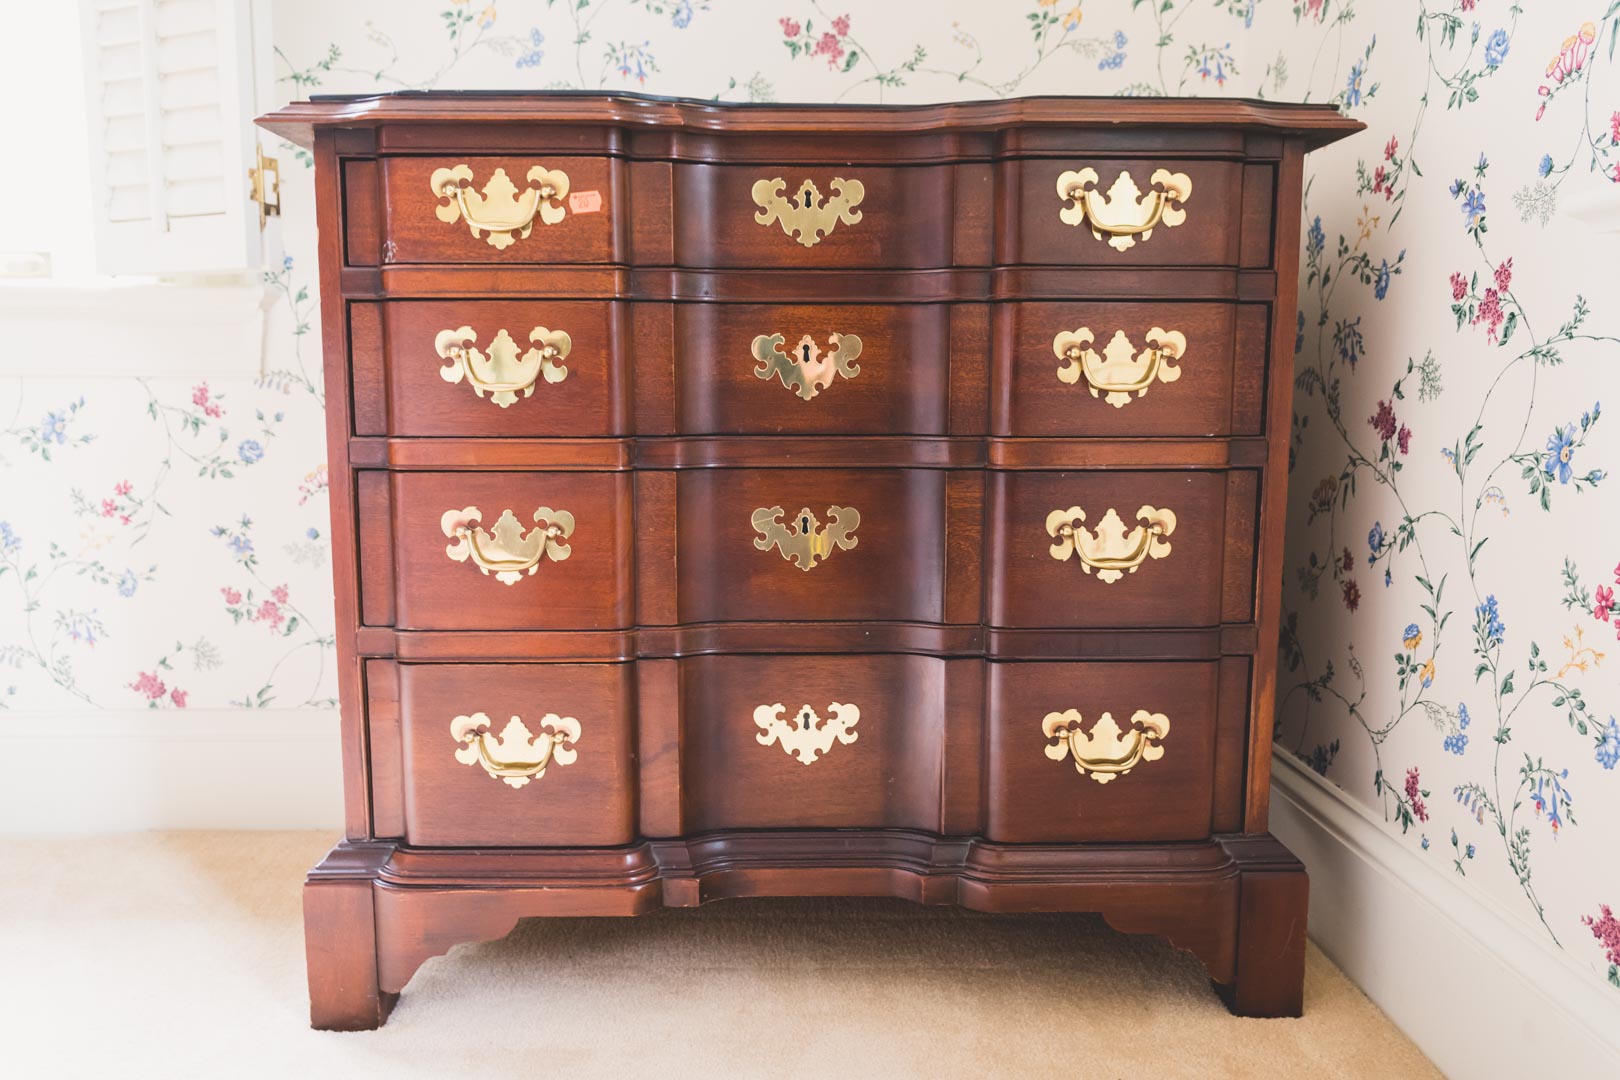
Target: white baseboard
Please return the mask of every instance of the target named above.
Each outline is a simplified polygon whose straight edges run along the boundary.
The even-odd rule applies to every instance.
[[[1528,932],[1521,922],[1462,887],[1392,837],[1377,818],[1287,754],[1274,754],[1271,831],[1305,863],[1310,873],[1310,938],[1453,1080],[1496,1080],[1503,1077],[1620,1077],[1620,994],[1552,945]]]
[[[111,832],[156,829],[276,829],[343,828],[338,714],[336,710],[187,710],[94,711],[80,714],[0,712],[0,832]]]

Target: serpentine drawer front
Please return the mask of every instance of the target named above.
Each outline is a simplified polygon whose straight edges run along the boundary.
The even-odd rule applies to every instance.
[[[1217,101],[1044,98],[922,107],[740,106],[626,95],[410,93],[295,103],[260,122],[313,152],[320,229],[346,837],[309,877],[304,895],[313,1024],[324,1028],[375,1028],[423,960],[461,941],[493,939],[527,916],[629,914],[731,896],[884,895],[998,911],[1097,911],[1122,930],[1166,935],[1198,955],[1233,1010],[1248,1016],[1297,1015],[1301,1009],[1307,884],[1302,866],[1266,832],[1304,153],[1358,128],[1327,107]]]

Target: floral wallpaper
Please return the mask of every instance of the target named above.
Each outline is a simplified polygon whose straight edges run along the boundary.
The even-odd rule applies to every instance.
[[[1620,988],[1620,876],[1613,850],[1620,833],[1620,544],[1619,449],[1601,403],[1620,396],[1620,326],[1614,234],[1598,231],[1620,196],[1618,0],[1561,0],[1527,11],[1499,0],[1022,0],[850,1],[794,0],[275,0],[276,83],[283,96],[412,88],[618,88],[726,100],[914,102],[1030,94],[1223,95],[1334,103],[1370,130],[1308,159],[1299,311],[1278,744],[1385,821],[1390,834],[1585,969]],[[265,276],[276,299],[267,375],[255,381],[17,379],[0,387],[0,710],[329,707],[335,693],[311,202],[308,156],[281,144],[287,258]]]

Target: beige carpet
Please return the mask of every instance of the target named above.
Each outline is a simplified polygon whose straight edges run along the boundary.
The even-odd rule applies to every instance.
[[[1308,957],[1305,1019],[1272,1021],[1233,1019],[1218,1002],[1197,962],[1154,940],[1117,935],[1089,917],[990,917],[884,901],[735,901],[630,920],[580,919],[527,921],[506,941],[461,947],[424,965],[381,1031],[343,1035],[308,1031],[298,885],[332,838],[310,833],[169,833],[67,840],[0,838],[0,1074],[20,1080],[66,1077],[241,1078],[484,1077],[640,1077],[1039,1078],[1375,1077],[1391,1080],[1439,1076],[1411,1043],[1313,946]]]

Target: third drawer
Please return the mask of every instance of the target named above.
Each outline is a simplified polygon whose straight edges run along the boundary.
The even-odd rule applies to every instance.
[[[362,622],[406,630],[598,630],[720,622],[876,621],[986,625],[1005,628],[1206,627],[1251,621],[1259,485],[1256,469],[1015,471],[903,468],[710,468],[662,471],[360,472],[358,480]]]

